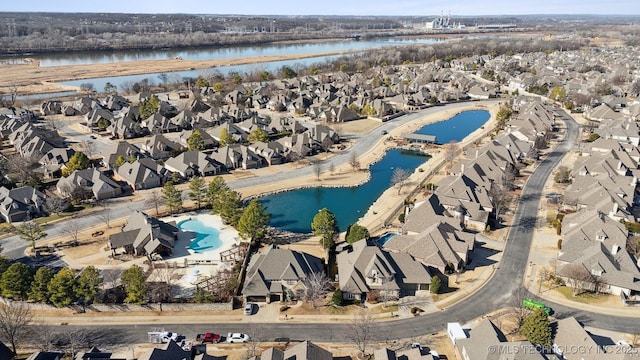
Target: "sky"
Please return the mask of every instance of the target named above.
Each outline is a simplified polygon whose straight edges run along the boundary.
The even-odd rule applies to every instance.
[[[401,16],[428,16],[451,12],[452,16],[498,15],[553,14],[591,14],[614,15],[640,15],[640,0],[546,0],[528,1],[514,0],[445,0],[438,2],[431,0],[255,0],[103,0],[29,0],[17,1],[3,0],[0,11],[7,12],[88,12],[133,13],[185,13],[208,14],[284,15],[378,15]]]

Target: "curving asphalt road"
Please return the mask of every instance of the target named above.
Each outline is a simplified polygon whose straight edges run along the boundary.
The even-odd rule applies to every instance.
[[[445,330],[447,322],[455,322],[466,323],[509,304],[511,296],[516,289],[522,286],[535,227],[538,210],[544,184],[563,156],[574,147],[579,128],[576,122],[566,114],[562,114],[566,128],[565,137],[552,152],[548,154],[531,175],[524,187],[505,246],[502,258],[492,277],[481,290],[444,310],[414,318],[389,321],[379,323],[378,340],[386,340],[408,338],[436,333]],[[345,336],[349,330],[349,324],[321,323],[268,323],[267,340],[278,338],[305,339],[321,342],[350,342]],[[637,318],[614,316],[588,312],[544,301],[554,309],[557,318],[573,316],[585,324],[604,329],[629,333],[638,332]],[[109,344],[121,344],[145,342],[149,325],[92,325],[90,326],[71,326],[67,328],[83,328],[96,343]],[[189,334],[207,331],[213,326],[222,333],[231,332],[247,332],[249,326],[259,326],[245,323],[217,323],[212,325],[194,324],[157,324],[181,333]],[[395,124],[385,124],[387,130]],[[346,161],[348,154],[344,154],[342,159]]]

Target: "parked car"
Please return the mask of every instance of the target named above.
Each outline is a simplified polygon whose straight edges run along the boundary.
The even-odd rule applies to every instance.
[[[209,332],[201,334],[197,334],[196,339],[197,342],[204,343],[216,343],[220,342],[221,338],[220,334]]]
[[[229,343],[245,343],[249,341],[249,337],[247,334],[239,333],[228,333],[226,340]]]
[[[382,130],[381,133],[381,135],[386,135],[389,133],[385,130]]]
[[[252,315],[253,313],[254,305],[255,304],[251,302],[247,302],[244,308],[244,314],[247,315]]]

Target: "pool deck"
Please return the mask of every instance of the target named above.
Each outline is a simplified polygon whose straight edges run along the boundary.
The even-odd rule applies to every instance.
[[[160,219],[166,222],[175,221],[176,224],[186,220],[196,219],[201,221],[207,226],[219,229],[220,233],[219,237],[222,242],[221,246],[215,249],[201,253],[197,253],[189,247],[191,240],[188,233],[181,230],[178,234],[178,238],[173,249],[173,256],[164,260],[169,261],[184,261],[185,259],[190,262],[213,262],[216,264],[220,262],[220,253],[230,249],[239,244],[242,240],[237,230],[230,226],[223,224],[219,215],[205,214],[185,214],[175,217],[169,217]]]

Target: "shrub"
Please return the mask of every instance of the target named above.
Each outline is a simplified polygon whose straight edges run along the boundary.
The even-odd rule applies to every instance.
[[[288,305],[284,305],[280,307],[280,312],[284,312],[288,310],[290,307]]]
[[[430,292],[434,294],[438,294],[440,292],[441,284],[442,286],[440,278],[437,276],[433,276],[431,281],[430,288]]]
[[[406,222],[405,221],[405,215],[406,214],[402,213],[398,216],[398,221],[402,223]]]
[[[557,242],[557,246],[558,250],[561,250],[562,248],[562,239],[558,239]]]
[[[339,306],[343,306],[344,302],[342,291],[340,289],[336,289],[338,290],[335,290],[332,297],[332,301],[334,305]]]
[[[416,315],[424,311],[420,308],[415,306],[410,309],[411,314]]]

